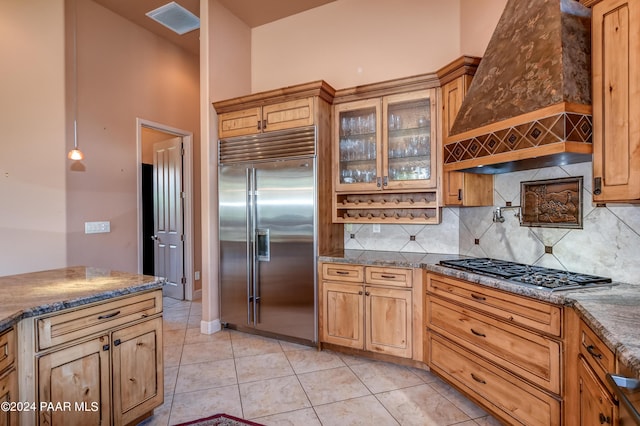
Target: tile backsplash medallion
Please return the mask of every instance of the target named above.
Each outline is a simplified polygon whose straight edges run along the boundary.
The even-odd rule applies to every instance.
[[[640,283],[640,205],[622,204],[608,204],[604,207],[596,207],[592,200],[592,164],[589,162],[495,175],[494,188],[494,206],[505,206],[507,201],[518,207],[520,203],[520,182],[527,181],[583,176],[583,229],[542,228],[520,226],[516,208],[503,210],[504,223],[494,223],[492,219],[494,207],[443,208],[441,225],[380,225],[380,233],[374,233],[372,225],[345,225],[345,248],[388,251],[428,253],[449,253],[480,257],[488,257],[610,277],[615,281]]]

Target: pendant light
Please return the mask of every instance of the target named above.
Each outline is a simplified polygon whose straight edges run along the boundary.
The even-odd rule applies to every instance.
[[[74,13],[73,40],[73,77],[74,91],[73,95],[74,101],[74,148],[68,152],[67,157],[72,160],[77,161],[84,159],[84,155],[78,146],[77,129],[78,96],[77,91],[78,82],[77,59],[77,1],[73,1]]]

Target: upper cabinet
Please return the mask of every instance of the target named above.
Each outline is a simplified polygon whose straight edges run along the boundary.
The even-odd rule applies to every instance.
[[[439,175],[437,148],[438,113],[437,100],[439,83],[435,74],[420,75],[336,91],[333,110],[333,176],[334,182],[333,221],[337,223],[401,223],[432,224],[441,222],[437,190]]]
[[[640,3],[632,0],[583,0],[584,5],[592,6],[592,55],[593,77],[593,202],[640,202],[640,78]]]
[[[444,144],[448,142],[451,128],[464,99],[480,61],[478,57],[464,56],[441,68],[437,73],[442,85],[442,140]],[[442,171],[442,200],[444,205],[465,206],[493,206],[493,175],[476,174],[453,171]]]
[[[334,176],[337,191],[378,190],[419,188],[432,188],[436,186],[436,152],[433,148],[436,139],[435,126],[431,126],[431,117],[435,115],[435,89],[429,89],[414,92],[340,104],[336,105],[334,123],[335,156],[338,173]]]
[[[316,100],[319,96],[330,104],[333,98],[334,89],[323,81],[319,81],[306,84],[288,87],[271,91],[213,103],[218,115],[218,135],[220,139],[238,136],[242,136],[306,126],[315,124],[316,110]]]

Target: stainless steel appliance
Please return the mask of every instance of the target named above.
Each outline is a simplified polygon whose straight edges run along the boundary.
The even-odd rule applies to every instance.
[[[619,425],[623,426],[632,425],[636,425],[640,426],[640,380],[636,379],[608,373],[606,377],[615,392],[619,402]]]
[[[219,140],[219,212],[221,320],[226,327],[270,335],[287,336],[296,340],[317,342],[316,310],[317,204],[316,132],[313,126],[299,129]]]
[[[551,291],[578,289],[596,286],[609,285],[614,285],[609,278],[554,269],[489,258],[465,258],[439,261],[441,265],[480,274],[504,279],[517,284],[530,286],[540,289]]]

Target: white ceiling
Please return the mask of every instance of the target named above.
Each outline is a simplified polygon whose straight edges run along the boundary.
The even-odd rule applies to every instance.
[[[337,0],[217,0],[227,9],[252,28],[275,21]],[[172,0],[93,0],[97,3],[126,18],[131,21],[197,55],[199,51],[199,29],[181,36],[174,33],[160,24],[147,17],[145,13],[170,2]],[[173,0],[199,17],[199,8],[200,0]]]

